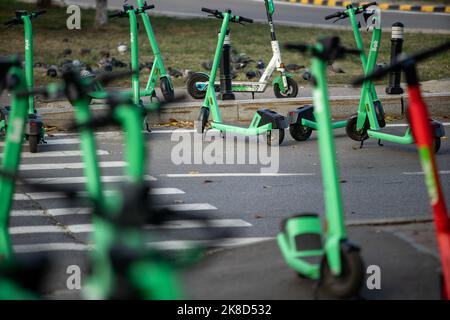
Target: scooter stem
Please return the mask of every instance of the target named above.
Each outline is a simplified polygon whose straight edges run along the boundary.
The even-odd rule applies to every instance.
[[[25,50],[25,68],[26,82],[28,90],[32,91],[34,87],[34,74],[33,67],[34,69],[33,44],[33,32],[31,20],[29,15],[23,15],[22,19],[24,23]],[[35,106],[34,102],[35,100],[33,95],[29,95],[28,100],[29,105],[28,106],[28,114],[36,114]]]
[[[318,129],[319,148],[320,154],[323,181],[325,214],[328,222],[328,229],[325,247],[327,253],[328,261],[332,270],[336,274],[340,274],[341,270],[340,251],[340,241],[346,238],[346,232],[344,222],[343,206],[339,181],[339,176],[336,159],[336,154],[331,123],[331,115],[329,103],[326,74],[326,62],[317,57],[313,57],[312,62],[312,73],[316,81],[313,91],[314,106]]]

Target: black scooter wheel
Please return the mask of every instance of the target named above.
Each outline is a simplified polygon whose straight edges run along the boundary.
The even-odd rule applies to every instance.
[[[29,147],[29,152],[32,153],[36,153],[38,152],[38,148],[39,140],[40,140],[38,135],[31,135],[28,137]]]
[[[369,123],[367,119],[362,130],[356,130],[356,129],[358,114],[355,114],[351,115],[347,122],[346,128],[346,132],[349,137],[353,140],[356,141],[363,141],[368,139],[369,137],[367,133],[367,131],[369,127]]]
[[[433,145],[434,153],[436,153],[440,150],[441,144],[441,138],[439,137],[435,137],[433,141]]]
[[[201,91],[197,89],[196,84],[196,83],[201,82],[208,82],[210,77],[205,74],[201,73],[193,73],[189,78],[187,82],[187,88],[189,95],[195,99],[204,99],[206,95],[206,91]]]
[[[203,134],[204,131],[206,127],[207,121],[208,123],[209,113],[209,109],[205,107],[202,107],[200,110],[199,116],[197,121],[196,124],[196,129],[197,133],[202,134]]]
[[[288,89],[285,93],[281,92],[281,90],[278,84],[275,84],[273,88],[274,89],[274,93],[277,98],[292,98],[297,97],[298,93],[298,86],[296,82],[292,78],[288,77],[287,80],[288,85]]]
[[[305,141],[310,138],[310,137],[312,133],[312,129],[308,127],[302,125],[298,123],[294,123],[296,124],[291,124],[289,127],[289,131],[292,137],[293,138],[297,141]]]
[[[364,264],[358,249],[348,247],[346,248],[341,246],[341,252],[342,270],[341,275],[335,277],[330,268],[325,255],[321,267],[321,283],[326,292],[339,299],[348,299],[357,296],[364,280]]]
[[[5,127],[0,129],[0,136],[6,134],[6,117],[2,111],[0,109],[0,121],[4,120],[5,122]]]
[[[378,124],[380,128],[384,128],[386,125],[385,115],[384,110],[382,106],[381,102],[378,101],[374,102],[374,110],[375,108]]]
[[[173,88],[172,87],[168,78],[164,77],[160,79],[160,87],[163,95],[166,102],[170,102],[174,101],[175,97],[175,93]]]
[[[267,137],[266,135],[267,144],[270,146],[274,146],[281,145],[284,139],[285,135],[285,130],[283,129],[275,129],[277,130],[273,130],[267,131]]]

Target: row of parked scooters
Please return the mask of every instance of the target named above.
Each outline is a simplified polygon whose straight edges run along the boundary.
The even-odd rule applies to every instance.
[[[197,131],[205,132],[211,111],[212,117],[211,127],[224,132],[235,132],[245,135],[267,135],[268,144],[281,143],[288,126],[294,139],[301,141],[308,139],[313,129],[317,131],[323,178],[327,231],[322,230],[319,215],[310,213],[287,218],[283,221],[278,243],[287,264],[300,275],[320,281],[321,285],[338,298],[354,297],[361,287],[364,276],[363,262],[357,246],[350,243],[346,232],[332,129],[345,127],[353,140],[364,141],[369,137],[401,143],[417,143],[434,215],[442,260],[443,297],[449,299],[450,289],[450,225],[434,157],[444,133],[442,124],[430,120],[425,103],[421,97],[416,65],[422,60],[449,49],[450,43],[409,56],[399,58],[387,67],[375,70],[376,60],[381,33],[380,12],[374,2],[355,7],[351,6],[325,19],[350,19],[357,44],[357,49],[343,47],[338,37],[321,38],[314,44],[288,44],[285,49],[298,51],[311,58],[311,65],[314,106],[303,106],[289,113],[287,118],[269,110],[258,110],[248,128],[222,123],[216,93],[217,86],[215,81],[221,58],[222,47],[229,32],[229,23],[252,23],[250,19],[233,14],[232,10],[220,11],[205,8],[201,10],[223,21],[211,74],[190,82],[188,90],[200,95],[204,92],[204,100],[197,123]],[[132,40],[137,42],[136,15],[141,15],[154,52],[161,61],[155,64],[145,91],[140,90],[137,48],[132,47],[132,72],[133,86],[130,92],[110,92],[102,85],[123,74],[112,74],[104,76],[81,75],[76,70],[63,75],[63,83],[50,85],[44,88],[34,88],[32,78],[33,57],[31,20],[36,18],[44,12],[30,13],[21,10],[8,24],[24,24],[27,43],[24,70],[18,57],[0,59],[0,91],[9,90],[13,95],[12,106],[1,110],[0,126],[7,133],[0,174],[0,252],[2,271],[0,275],[0,297],[13,298],[35,297],[33,288],[25,291],[24,274],[38,274],[44,270],[45,261],[22,262],[14,256],[8,233],[9,218],[17,179],[23,179],[18,175],[23,141],[28,138],[31,152],[37,152],[37,145],[44,140],[44,127],[34,108],[34,96],[40,94],[47,97],[64,96],[74,105],[76,119],[73,128],[80,131],[81,145],[85,165],[86,191],[93,208],[95,250],[91,251],[92,273],[85,287],[85,297],[98,299],[128,297],[170,299],[179,297],[174,259],[157,250],[149,250],[144,246],[142,225],[164,225],[170,215],[165,211],[155,209],[149,197],[149,188],[146,182],[146,151],[141,121],[147,112],[157,110],[162,106],[159,101],[152,100],[146,105],[142,100],[143,96],[155,97],[155,81],[160,76],[163,95],[168,102],[175,99],[170,78],[163,72],[164,67],[146,11],[154,7],[139,0],[137,9],[126,4],[122,13],[113,16],[129,16]],[[332,123],[327,88],[327,63],[351,55],[360,57],[365,76],[354,83],[363,83],[358,112],[346,121]],[[385,124],[383,108],[376,95],[372,80],[382,76],[391,70],[401,68],[407,79],[409,100],[408,115],[410,127],[402,138],[379,131]],[[94,130],[110,123],[118,124],[124,132],[127,161],[126,173],[129,182],[111,193],[104,190],[97,158]],[[282,65],[272,20],[274,5],[271,0],[265,0],[272,37],[272,47],[277,54],[268,66],[282,73],[274,82],[274,91],[288,96],[293,84]],[[373,32],[369,55],[366,55],[357,20],[357,14],[363,14]],[[106,99],[111,111],[107,117],[94,119],[90,105],[92,98]],[[74,202],[87,195],[80,195],[77,191],[58,189]],[[183,256],[182,264],[196,259],[198,251],[194,250],[191,255]],[[29,187],[43,189],[24,179],[23,183]],[[210,238],[217,239],[224,235],[212,234]],[[244,88],[245,83],[232,88]]]

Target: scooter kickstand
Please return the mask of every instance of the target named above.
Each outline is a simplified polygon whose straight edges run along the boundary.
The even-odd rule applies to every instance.
[[[255,98],[255,94],[256,93],[252,92],[252,97],[253,101]]]
[[[362,140],[360,144],[360,149],[362,149],[363,148],[364,140]]]
[[[385,145],[381,143],[381,139],[378,139],[378,146],[382,146],[381,147]]]

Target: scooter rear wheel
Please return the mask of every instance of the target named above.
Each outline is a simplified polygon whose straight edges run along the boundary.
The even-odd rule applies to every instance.
[[[354,114],[349,117],[346,127],[346,132],[347,134],[352,140],[357,141],[363,141],[368,139],[369,137],[367,133],[367,131],[369,127],[369,123],[367,119],[362,130],[356,130],[357,121],[358,115],[357,113]]]
[[[294,123],[296,124],[291,124],[289,127],[289,131],[292,137],[293,138],[297,141],[305,141],[310,138],[310,137],[312,133],[312,129],[308,127],[302,125],[298,123]]]
[[[29,147],[29,152],[32,153],[36,153],[38,152],[38,148],[39,140],[40,140],[38,135],[31,135],[28,137]]]
[[[4,128],[0,128],[0,136],[4,135],[5,133],[6,135],[6,117],[2,111],[0,109],[0,121],[4,120],[5,122],[5,126]]]
[[[287,80],[288,85],[288,89],[285,93],[281,92],[281,90],[278,84],[275,84],[273,88],[274,89],[274,93],[277,98],[293,98],[297,96],[298,94],[298,86],[297,84],[292,78],[288,77]]]
[[[359,250],[353,248],[341,246],[341,256],[342,270],[341,275],[337,276],[333,274],[328,264],[326,257],[324,257],[321,268],[321,282],[324,289],[333,296],[340,299],[348,299],[357,295],[361,287],[364,280],[364,264],[359,252]]]
[[[275,129],[277,130],[273,130],[267,131],[267,137],[266,135],[267,144],[270,146],[274,146],[281,145],[284,139],[285,135],[285,130],[283,129]]]
[[[205,74],[201,73],[195,73],[190,76],[190,77],[187,82],[187,88],[189,95],[195,99],[204,99],[206,95],[206,91],[201,91],[197,89],[196,84],[196,83],[201,82],[208,82],[210,77]]]
[[[172,87],[168,78],[164,77],[162,77],[160,81],[160,86],[162,94],[163,95],[166,102],[170,102],[174,101],[175,97],[175,93],[173,88]]]

